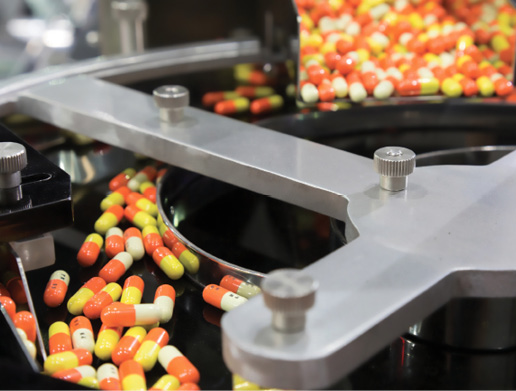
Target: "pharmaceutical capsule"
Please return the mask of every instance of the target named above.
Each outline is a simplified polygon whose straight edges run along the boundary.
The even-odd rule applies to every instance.
[[[100,210],[105,211],[110,207],[114,205],[118,205],[123,206],[126,204],[126,196],[132,191],[126,186],[122,186],[117,189],[108,195],[102,200],[100,204]]]
[[[145,167],[137,173],[134,177],[130,179],[127,186],[134,192],[138,191],[140,186],[143,182],[150,181],[150,182],[154,181],[155,177],[156,177],[157,171],[155,167],[149,165]]]
[[[110,180],[109,185],[109,190],[114,191],[123,186],[126,186],[131,178],[136,174],[136,170],[132,168],[128,168]]]
[[[163,284],[158,287],[156,291],[153,303],[159,307],[161,312],[160,323],[167,323],[172,318],[176,295],[175,289],[171,285],[167,284]]]
[[[116,346],[112,353],[112,360],[115,365],[119,366],[124,361],[132,359],[138,350],[141,345],[141,343],[147,334],[147,331],[143,327],[139,326],[136,326],[129,328]]]
[[[234,99],[222,101],[217,103],[214,108],[214,110],[217,114],[224,115],[230,115],[244,112],[248,110],[250,105],[249,99],[244,97],[240,97]]]
[[[172,249],[174,245],[178,240],[177,238],[171,230],[164,224],[163,223],[160,227],[160,232],[162,236],[163,241],[166,247],[170,249]]]
[[[374,88],[373,95],[376,99],[386,99],[390,97],[394,92],[394,87],[393,83],[389,80],[383,80],[378,83],[378,85]]]
[[[441,90],[445,96],[450,97],[457,97],[461,96],[463,92],[462,87],[459,82],[452,78],[445,78],[442,83],[441,86]]]
[[[120,390],[121,388],[120,380],[119,375],[118,368],[114,365],[110,363],[104,363],[98,367],[97,372],[97,379],[99,383],[99,388],[103,390]]]
[[[176,280],[182,277],[184,273],[184,267],[173,254],[171,250],[166,247],[158,247],[154,252],[152,257],[154,261],[165,274],[171,279]]]
[[[197,384],[193,383],[183,383],[177,390],[191,391],[195,391],[200,390],[200,388]]]
[[[144,288],[144,282],[142,278],[138,276],[134,275],[127,278],[124,283],[121,297],[120,302],[124,304],[140,304],[142,299]]]
[[[222,278],[220,282],[220,286],[245,298],[249,299],[257,294],[261,293],[261,289],[256,285],[248,283],[233,276],[227,275]]]
[[[46,287],[44,293],[43,299],[46,305],[50,307],[57,307],[62,304],[65,298],[67,292],[70,279],[68,273],[63,270],[57,270],[51,275]]]
[[[249,390],[261,390],[260,386],[254,383],[248,381],[240,376],[236,374],[233,374],[232,379],[233,388],[232,389],[236,391]]]
[[[93,329],[91,323],[89,319],[83,316],[77,316],[72,319],[70,323],[70,331],[72,338],[73,349],[85,349],[91,353],[94,351],[95,346],[95,342],[93,333]]]
[[[476,83],[478,87],[480,95],[486,97],[492,96],[495,92],[494,85],[488,76],[480,76],[477,80],[476,78]]]
[[[95,319],[99,318],[103,309],[112,303],[120,298],[122,290],[121,286],[118,284],[113,282],[107,284],[104,288],[92,297],[85,305],[83,309],[84,315],[91,319]]]
[[[200,375],[198,369],[174,346],[168,345],[160,349],[158,356],[158,360],[168,374],[172,375],[178,378],[181,383],[198,383],[200,379]]]
[[[99,389],[99,383],[96,377],[87,376],[78,381],[77,384],[91,389]]]
[[[144,196],[144,197],[151,201],[151,202],[156,203],[156,199],[157,189],[154,183],[148,181],[143,183],[142,183],[139,188],[140,194],[141,192]]]
[[[123,237],[123,232],[120,228],[116,227],[112,227],[106,232],[105,247],[105,252],[108,258],[113,258],[119,253],[125,250],[125,245]]]
[[[94,225],[94,228],[96,232],[104,236],[108,230],[108,229],[112,228],[118,225],[121,220],[124,216],[124,208],[121,206],[116,204],[109,207],[97,220]]]
[[[178,379],[174,376],[170,375],[163,375],[163,376],[159,378],[149,390],[163,390],[161,391],[175,390],[179,388],[180,387],[180,383]]]
[[[113,327],[119,326],[130,327],[137,325],[152,325],[161,320],[161,308],[154,304],[132,304],[114,303],[102,309],[101,318],[102,322],[107,325]]]
[[[119,375],[121,380],[122,390],[140,391],[144,391],[147,389],[145,376],[144,371],[141,364],[133,360],[128,360],[123,362],[120,366],[119,371]]]
[[[199,269],[199,260],[197,256],[192,252],[185,247],[182,243],[178,241],[174,245],[171,250],[174,255],[184,267],[188,273],[193,274],[197,273]]]
[[[108,361],[111,357],[112,353],[119,341],[122,334],[123,328],[121,327],[109,327],[103,324],[100,329],[98,334],[96,343],[94,348],[94,352],[96,356],[100,359],[104,361]]]
[[[15,314],[13,321],[16,328],[22,329],[26,334],[28,340],[34,343],[36,339],[36,322],[34,317],[31,312],[27,311],[20,311]]]
[[[69,351],[73,349],[72,341],[69,326],[65,322],[59,321],[53,323],[49,328],[48,334],[49,336],[48,344],[49,348],[49,355],[55,354],[60,352]]]
[[[0,296],[5,296],[10,297],[10,294],[8,290],[3,283],[0,282]]]
[[[301,88],[301,92],[300,92],[302,100],[307,103],[314,103],[318,101],[319,99],[319,95],[317,87],[314,84],[310,83],[305,83]]]
[[[127,204],[136,206],[140,210],[145,212],[154,217],[157,217],[158,213],[158,209],[156,204],[141,194],[136,192],[133,192],[128,195],[127,200]]]
[[[202,102],[203,106],[207,107],[211,107],[220,102],[226,100],[236,99],[242,95],[236,91],[217,91],[215,92],[209,92],[204,94],[202,98]]]
[[[62,370],[74,368],[83,365],[92,365],[92,354],[88,350],[84,349],[72,349],[74,350],[54,354],[48,356],[44,363],[44,369],[46,373],[51,375],[57,372]]]
[[[156,248],[164,246],[163,240],[159,233],[157,227],[152,225],[144,227],[142,231],[143,241],[146,253],[151,256]]]
[[[0,296],[0,303],[4,308],[11,319],[13,320],[16,313],[16,305],[14,301],[9,297],[7,296]]]
[[[78,253],[77,258],[79,264],[83,267],[88,267],[93,265],[96,261],[100,253],[100,251],[103,245],[103,239],[100,235],[96,233],[92,233],[87,236]]]
[[[164,329],[160,327],[156,327],[149,331],[147,335],[143,340],[141,345],[134,357],[135,361],[141,364],[145,372],[147,372],[151,370],[157,362],[160,349],[167,345],[169,340],[169,336],[168,332]]]
[[[262,114],[271,112],[277,110],[281,109],[283,107],[284,103],[282,96],[278,95],[273,95],[267,97],[254,100],[250,105],[250,111],[254,114]]]
[[[124,214],[127,219],[138,228],[142,229],[146,226],[151,225],[157,226],[157,222],[155,218],[149,214],[141,210],[134,205],[129,205],[124,209]]]
[[[134,227],[129,227],[131,228],[126,229],[124,233],[125,250],[132,256],[134,261],[142,260],[145,254],[145,250],[141,233],[138,229]]]
[[[440,87],[438,78],[424,78],[420,79],[407,79],[403,80],[398,83],[397,92],[402,96],[410,96],[431,95],[436,94],[439,90]]]
[[[225,311],[229,311],[247,302],[247,299],[232,292],[226,289],[214,284],[210,284],[205,287],[203,291],[203,298],[207,303]]]
[[[55,372],[52,377],[74,383],[78,383],[82,379],[86,377],[96,377],[96,370],[90,365],[83,365],[75,368],[65,369],[61,371]]]
[[[124,251],[119,253],[112,259],[101,269],[99,273],[99,277],[103,278],[107,283],[114,282],[118,281],[124,274],[133,264],[133,258],[129,253]]]
[[[37,350],[34,342],[28,340],[27,336],[24,330],[20,329],[21,328],[16,328],[16,330],[18,334],[21,338],[24,345],[27,351],[32,358],[35,359],[37,354]]]
[[[69,300],[67,304],[68,311],[73,315],[80,315],[82,312],[85,305],[92,297],[106,286],[106,282],[102,278],[98,277],[93,277],[84,284]]]
[[[10,270],[8,270],[3,273],[2,278],[4,284],[7,289],[12,300],[17,304],[23,304],[27,303],[27,299],[24,287],[20,275]]]
[[[235,90],[240,96],[252,99],[261,98],[269,96],[274,95],[275,91],[272,87],[264,86],[238,86]],[[230,98],[226,99],[227,100]]]

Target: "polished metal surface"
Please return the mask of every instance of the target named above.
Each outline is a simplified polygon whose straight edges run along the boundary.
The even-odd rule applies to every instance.
[[[189,91],[185,87],[176,85],[166,85],[158,88],[153,91],[154,100],[159,109],[160,117],[164,122],[177,122],[182,120],[184,116],[184,108],[189,105]]]
[[[111,8],[114,19],[118,22],[119,32],[120,52],[123,54],[130,54],[144,51],[145,40],[144,27],[144,23],[147,18],[148,10],[147,4],[145,0],[111,0]]]
[[[380,188],[390,191],[399,191],[403,190],[407,187],[408,179],[407,177],[412,173],[415,167],[415,162],[416,156],[414,152],[407,148],[395,146],[387,146],[379,149],[375,151],[373,161],[375,170],[380,176]]]

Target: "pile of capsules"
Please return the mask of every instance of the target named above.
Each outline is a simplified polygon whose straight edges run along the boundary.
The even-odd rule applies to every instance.
[[[160,285],[154,295],[153,303],[141,303],[144,289],[144,280],[136,275],[128,276],[121,287],[119,281],[135,262],[150,256],[169,279],[178,280],[185,273],[196,274],[200,265],[198,255],[186,248],[163,222],[156,204],[156,185],[167,169],[158,170],[152,165],[148,165],[138,172],[131,168],[125,170],[109,182],[110,193],[100,202],[101,215],[94,223],[94,232],[87,235],[77,254],[78,265],[86,268],[95,265],[103,250],[108,259],[96,276],[88,280],[67,302],[67,309],[74,317],[68,324],[62,321],[55,322],[49,326],[48,356],[44,363],[44,372],[56,378],[95,388],[106,389],[139,390],[146,389],[145,372],[150,371],[158,361],[166,372],[150,389],[157,390],[197,390],[200,374],[193,364],[174,346],[169,345],[169,334],[160,325],[168,322],[172,319],[176,296],[174,288],[168,284]],[[204,289],[203,297],[206,302],[224,311],[228,311],[246,302],[248,298],[260,293],[260,288],[232,276],[224,276],[219,285],[211,284]],[[52,273],[46,287],[43,298],[48,307],[54,308],[64,304],[71,278],[65,270],[57,270]],[[91,320],[100,319],[102,323],[95,342]],[[96,369],[92,366],[94,355],[104,363]],[[122,231],[120,222],[130,222],[131,226]]]
[[[300,65],[299,84],[302,100],[307,103],[326,102],[344,98],[354,102],[360,102],[367,98],[386,99],[394,95],[399,97],[443,94],[448,97],[471,96],[508,96],[512,91],[516,14],[514,8],[505,0],[449,0],[449,4],[438,0],[296,0],[300,16]]]
[[[256,67],[252,64],[239,64],[234,67],[234,78],[236,83],[243,84],[230,91],[222,91],[208,92],[203,95],[202,102],[203,106],[207,108],[212,108],[217,114],[224,115],[231,115],[241,113],[250,112],[255,115],[259,115],[282,109],[284,103],[284,99],[274,88],[269,85],[273,82],[264,71]]]

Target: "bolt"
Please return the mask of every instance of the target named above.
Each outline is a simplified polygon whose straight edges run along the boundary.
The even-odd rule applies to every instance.
[[[137,52],[143,52],[144,50],[145,39],[144,22],[147,18],[147,3],[142,0],[115,0],[111,2],[111,7],[112,15],[118,23],[119,30],[120,50],[122,54],[131,54]]]
[[[189,91],[185,87],[177,85],[166,85],[158,88],[153,91],[154,100],[159,109],[160,117],[163,121],[170,122],[177,122],[182,120],[184,108],[189,105]]]
[[[261,284],[265,305],[272,311],[272,327],[278,331],[286,333],[291,333],[303,331],[305,326],[306,318],[306,312],[314,305],[315,299],[315,293],[318,287],[318,283],[309,275],[302,271],[294,269],[278,269],[268,274]]]
[[[415,165],[415,154],[412,150],[402,147],[391,146],[377,149],[374,154],[374,168],[377,173],[380,174],[380,187],[386,190],[394,192],[406,189],[408,181],[408,176],[413,172]]]
[[[22,199],[21,178],[21,171],[27,164],[27,157],[25,147],[19,143],[9,142],[0,142],[0,205],[10,205]]]

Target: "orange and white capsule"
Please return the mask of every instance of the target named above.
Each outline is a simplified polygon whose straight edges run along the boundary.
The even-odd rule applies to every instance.
[[[127,327],[131,327],[137,325],[152,325],[161,320],[161,308],[154,304],[132,304],[114,303],[102,309],[101,319],[103,323],[112,327],[120,326]]]
[[[171,285],[167,284],[163,284],[157,288],[154,299],[153,303],[160,308],[161,314],[160,323],[167,323],[172,318],[176,295],[175,289]]]
[[[79,264],[83,267],[88,267],[93,265],[96,261],[100,253],[101,249],[103,245],[103,239],[100,235],[96,233],[92,233],[87,236],[78,253],[77,258]]]
[[[153,368],[156,363],[158,359],[158,354],[162,347],[166,346],[169,340],[169,336],[168,332],[164,329],[160,327],[157,327],[150,330],[147,335],[144,339],[134,358],[135,361],[139,362],[142,366],[145,372],[149,371]]]
[[[122,206],[114,204],[105,210],[101,216],[97,219],[94,225],[94,228],[96,232],[104,236],[108,230],[118,225],[124,216],[124,209]]]
[[[112,353],[119,341],[121,337],[123,329],[122,327],[109,327],[103,324],[100,329],[97,338],[95,345],[94,352],[96,356],[100,359],[104,361],[108,361],[111,357]]]
[[[180,387],[180,383],[178,379],[174,376],[170,375],[163,375],[163,376],[159,378],[149,390],[162,391],[176,390]]]
[[[247,302],[247,299],[222,287],[215,284],[210,284],[205,287],[203,291],[203,298],[207,303],[225,311],[229,311]]]
[[[99,388],[103,390],[120,390],[121,387],[118,368],[114,365],[110,363],[104,363],[98,367],[97,372],[97,379],[99,383]]]
[[[235,293],[248,299],[261,293],[261,289],[257,286],[253,284],[248,283],[233,276],[227,275],[220,280],[220,286]]]
[[[90,320],[83,316],[77,316],[71,320],[70,325],[70,331],[72,338],[73,349],[85,349],[92,353],[95,347],[95,343],[92,326]]]
[[[84,284],[69,300],[67,304],[68,311],[73,315],[80,315],[82,312],[85,305],[92,297],[106,286],[106,281],[99,277],[93,277]]]
[[[144,282],[142,278],[138,276],[134,275],[127,278],[124,283],[121,297],[120,302],[124,304],[140,304],[142,299],[144,288]]]
[[[48,374],[52,375],[52,374],[62,370],[73,368],[83,365],[92,365],[92,354],[88,350],[84,349],[72,349],[74,350],[62,352],[47,356],[47,358],[44,363],[44,371]]]
[[[28,340],[34,343],[36,339],[36,322],[34,317],[31,312],[27,311],[19,311],[14,315],[13,322],[15,327],[23,330],[26,335]]]
[[[107,283],[118,281],[124,274],[133,264],[133,258],[129,253],[124,251],[119,253],[112,259],[101,269],[99,273],[99,277],[103,278]]]
[[[169,374],[178,378],[181,383],[198,383],[200,379],[200,375],[198,369],[174,346],[168,345],[160,349],[158,356],[158,359],[160,363],[167,372]]]
[[[53,323],[49,328],[48,334],[49,336],[48,344],[49,348],[49,354],[55,354],[60,352],[69,351],[73,349],[72,341],[69,326],[65,322],[59,321]]]
[[[143,241],[146,253],[151,256],[156,248],[164,246],[163,240],[159,233],[157,227],[152,225],[144,227],[142,231]]]
[[[43,298],[46,305],[50,307],[57,307],[62,304],[65,298],[67,292],[70,279],[68,273],[63,270],[57,270],[51,275],[46,287]]]
[[[109,185],[109,190],[114,191],[123,186],[126,186],[131,178],[135,176],[136,172],[137,171],[132,168],[128,168],[110,180]]]
[[[141,234],[140,230],[134,227],[129,227],[131,228],[126,229],[124,233],[125,250],[132,256],[134,261],[141,260],[145,254],[145,250],[143,242],[142,234]]]
[[[119,253],[125,250],[123,236],[123,232],[120,228],[116,227],[112,227],[106,232],[105,245],[105,252],[109,259],[115,257]]]
[[[61,370],[52,374],[52,377],[56,378],[73,383],[77,383],[81,380],[87,377],[96,377],[96,370],[90,365],[83,365],[75,368]]]
[[[147,389],[145,376],[144,371],[141,364],[133,360],[128,360],[123,362],[120,366],[119,371],[120,381],[121,379],[122,390],[140,391],[144,391]]]
[[[130,179],[127,186],[133,191],[138,191],[140,186],[144,182],[148,181],[153,182],[157,174],[157,171],[155,167],[149,165],[145,167],[137,173],[134,177]]]
[[[6,311],[10,318],[13,320],[16,313],[16,305],[14,301],[8,296],[0,296],[0,303]]]
[[[147,334],[147,331],[143,327],[139,326],[136,326],[129,328],[116,346],[112,353],[112,360],[115,365],[119,366],[124,361],[132,359],[138,350],[141,345],[141,343]]]
[[[176,280],[182,277],[184,273],[184,267],[179,261],[173,254],[171,250],[166,247],[158,247],[154,252],[152,257],[154,261],[165,274],[171,279]]]
[[[126,198],[131,191],[127,186],[122,186],[117,189],[108,195],[102,200],[100,204],[100,210],[105,211],[113,205],[117,205],[124,206],[126,203]]]
[[[104,288],[92,297],[85,305],[83,309],[84,315],[91,319],[96,319],[100,317],[102,310],[106,307],[119,299],[121,295],[122,289],[120,285],[116,283],[112,282],[107,284]]]
[[[129,205],[125,207],[124,213],[125,217],[134,225],[142,230],[145,226],[152,225],[157,226],[157,222],[155,218],[146,212],[140,209],[135,205]]]

